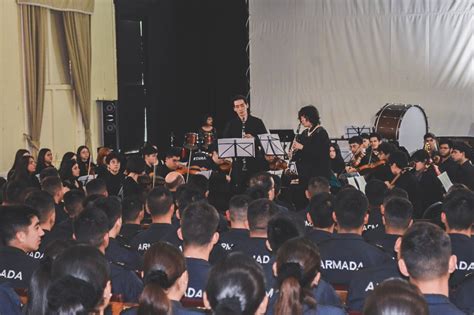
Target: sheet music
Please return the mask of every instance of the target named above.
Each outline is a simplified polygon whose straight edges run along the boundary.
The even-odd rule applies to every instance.
[[[208,179],[209,179],[212,173],[212,170],[203,170],[198,173],[199,174],[204,176]]]
[[[362,176],[357,176],[356,175],[355,180],[359,187],[359,190],[365,194],[365,189],[367,184],[365,178]]]
[[[277,134],[262,134],[258,136],[261,144],[266,155],[269,155],[284,156],[285,154],[284,150],[280,141],[279,135]]]
[[[255,157],[255,150],[254,139],[244,138],[226,138],[224,139],[218,139],[218,154],[220,158],[245,157]]]
[[[446,192],[448,192],[449,188],[454,185],[453,184],[450,179],[447,173],[448,172],[444,172],[438,176],[438,178],[441,182]]]
[[[356,181],[354,177],[348,177],[347,180],[348,180],[348,184],[354,187],[359,190],[359,188]]]
[[[283,170],[274,170],[276,171],[271,170],[267,172],[270,174],[275,175],[276,175],[280,177],[281,179],[283,172]]]

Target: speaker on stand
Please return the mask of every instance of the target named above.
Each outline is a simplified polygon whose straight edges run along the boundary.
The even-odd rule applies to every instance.
[[[117,152],[120,149],[119,144],[118,116],[117,101],[101,101],[102,105],[102,126],[103,144],[104,146],[112,149]]]

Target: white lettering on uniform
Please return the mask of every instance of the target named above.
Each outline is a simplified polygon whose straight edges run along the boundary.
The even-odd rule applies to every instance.
[[[228,251],[232,250],[232,245],[228,243],[222,243],[220,244],[221,246],[224,250]]]
[[[343,261],[337,260],[339,261],[329,260],[322,260],[321,263],[321,267],[324,269],[328,269],[354,271],[359,270],[359,269],[364,267],[362,262],[347,261]]]
[[[270,261],[270,257],[267,255],[253,255],[253,258],[260,264],[268,264]]]
[[[369,282],[368,286],[365,288],[365,292],[372,291],[374,290],[374,284],[373,282]]]
[[[33,258],[36,259],[42,259],[44,255],[45,254],[38,251],[34,252],[29,252],[28,255]]]
[[[139,244],[138,249],[140,251],[147,251],[150,247],[150,243],[141,243],[143,244]]]
[[[474,262],[469,263],[464,261],[458,261],[457,268],[458,270],[465,271],[474,271]]]
[[[20,271],[18,272],[14,270],[2,270],[0,273],[0,277],[7,278],[5,279],[23,280],[22,277],[22,272]]]
[[[200,290],[196,291],[194,288],[190,287],[188,287],[187,291],[186,289],[186,294],[185,294],[187,298],[202,298],[202,290]]]

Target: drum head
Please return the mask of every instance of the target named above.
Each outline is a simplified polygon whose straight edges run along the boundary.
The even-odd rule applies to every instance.
[[[398,131],[398,139],[400,146],[403,146],[411,153],[416,150],[423,148],[424,141],[423,136],[427,133],[428,129],[426,116],[423,110],[418,106],[412,106],[408,108],[403,117]]]

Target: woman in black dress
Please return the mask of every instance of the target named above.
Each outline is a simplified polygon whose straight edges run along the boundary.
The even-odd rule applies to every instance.
[[[329,153],[330,140],[327,131],[321,126],[319,113],[315,106],[309,105],[300,109],[298,113],[299,120],[302,126],[306,128],[298,138],[293,142],[292,149],[298,156],[296,163],[300,184],[305,185],[311,177],[320,176],[330,179],[331,175]]]
[[[36,171],[37,174],[40,174],[42,170],[48,167],[55,167],[52,165],[53,157],[51,150],[48,148],[43,148],[39,151],[38,155]]]
[[[71,190],[76,189],[83,189],[83,184],[79,181],[78,180],[79,175],[80,177],[80,172],[78,164],[76,160],[68,160],[62,161],[60,170],[59,171],[60,177],[63,182],[63,185]]]
[[[31,187],[41,189],[39,181],[35,174],[36,174],[36,162],[32,156],[22,156],[16,165],[12,179],[14,181],[23,182],[27,187]]]
[[[345,167],[345,163],[342,157],[340,149],[338,144],[336,143],[331,143],[330,147],[329,148],[329,152],[331,167],[332,172],[334,173],[336,177],[337,177],[344,172]]]

